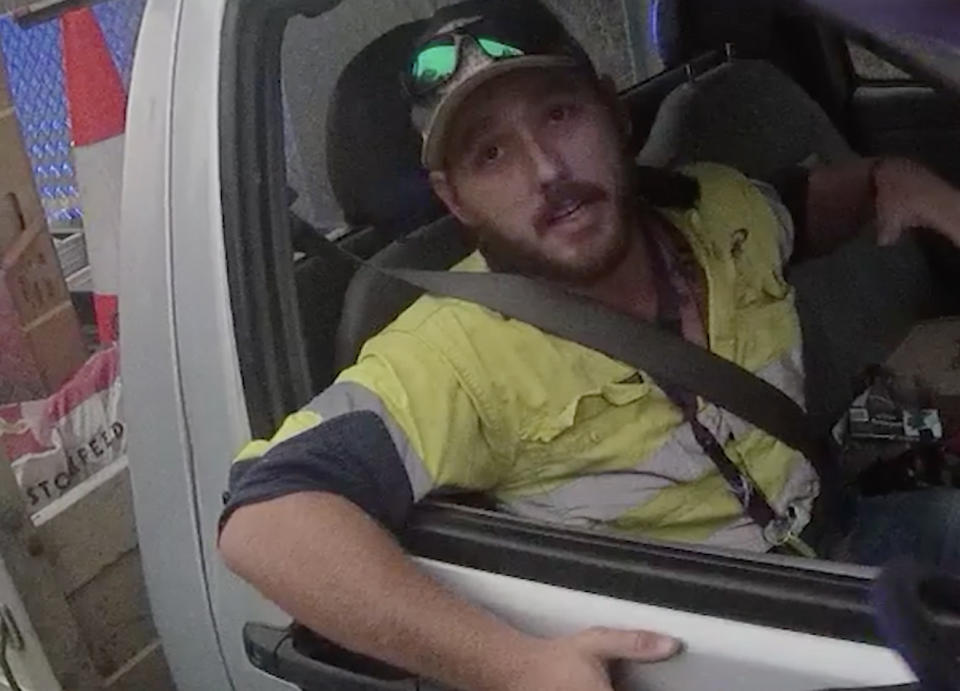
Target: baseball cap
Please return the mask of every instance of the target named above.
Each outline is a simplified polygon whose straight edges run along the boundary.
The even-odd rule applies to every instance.
[[[593,65],[583,48],[567,31],[559,19],[537,0],[469,0],[439,10],[431,20],[420,40],[416,42],[414,52],[403,74],[404,85],[412,104],[411,120],[423,138],[421,161],[428,170],[443,168],[445,142],[456,112],[472,93],[493,79],[515,70],[554,68],[579,68],[594,73]]]

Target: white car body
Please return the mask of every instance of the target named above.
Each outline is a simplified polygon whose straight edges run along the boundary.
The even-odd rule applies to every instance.
[[[130,95],[124,173],[121,324],[126,413],[130,431],[130,457],[142,554],[153,612],[175,680],[182,691],[266,691],[293,688],[256,670],[244,652],[240,631],[246,621],[287,624],[287,616],[226,570],[216,550],[217,523],[230,460],[251,435],[238,360],[225,255],[221,183],[220,83],[222,27],[228,0],[149,0],[143,20]],[[596,625],[653,628],[684,638],[688,651],[675,661],[634,670],[644,688],[668,690],[723,689],[797,691],[834,686],[860,686],[906,683],[914,678],[901,660],[885,648],[657,607],[426,560],[424,566],[463,595],[485,605],[527,630],[543,633],[569,632]]]

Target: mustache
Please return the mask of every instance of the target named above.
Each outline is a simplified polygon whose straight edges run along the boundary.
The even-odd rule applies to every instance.
[[[534,218],[534,226],[538,233],[544,233],[557,215],[566,207],[572,203],[583,205],[606,201],[610,196],[603,188],[591,183],[576,181],[566,181],[553,184],[545,190],[543,203]]]

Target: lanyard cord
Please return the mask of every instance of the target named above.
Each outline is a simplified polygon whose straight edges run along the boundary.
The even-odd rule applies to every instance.
[[[760,489],[745,470],[741,470],[730,458],[715,435],[701,423],[697,416],[698,404],[696,395],[678,387],[661,386],[669,399],[683,411],[685,422],[689,423],[696,440],[704,452],[711,460],[743,507],[745,513],[766,533],[766,527],[779,518]],[[682,297],[670,277],[669,262],[663,240],[645,233],[658,301],[657,320],[661,327],[683,336],[683,327],[681,306]]]

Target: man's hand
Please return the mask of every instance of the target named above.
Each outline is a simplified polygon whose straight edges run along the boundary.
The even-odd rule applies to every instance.
[[[305,626],[345,648],[375,658],[453,688],[478,691],[612,691],[605,663],[614,659],[657,661],[676,654],[680,645],[672,639],[650,633],[593,630],[574,636],[548,640],[524,634],[490,613],[456,596],[417,566],[379,524],[351,502],[337,495],[307,492],[239,508],[224,526],[219,546],[228,566]]]
[[[626,631],[603,628],[595,628],[576,635],[550,640],[538,641],[535,651],[505,689],[509,691],[530,691],[537,689],[556,691],[613,691],[609,669],[609,663],[620,660],[650,663],[669,659],[680,653],[681,645],[676,639],[647,631]]]
[[[950,239],[956,246],[960,247],[960,191],[920,164],[906,159],[891,158],[878,160],[874,165],[873,171],[876,194],[876,217],[878,241],[881,245],[891,245],[899,241],[907,231],[917,228],[928,228],[939,232]]]

